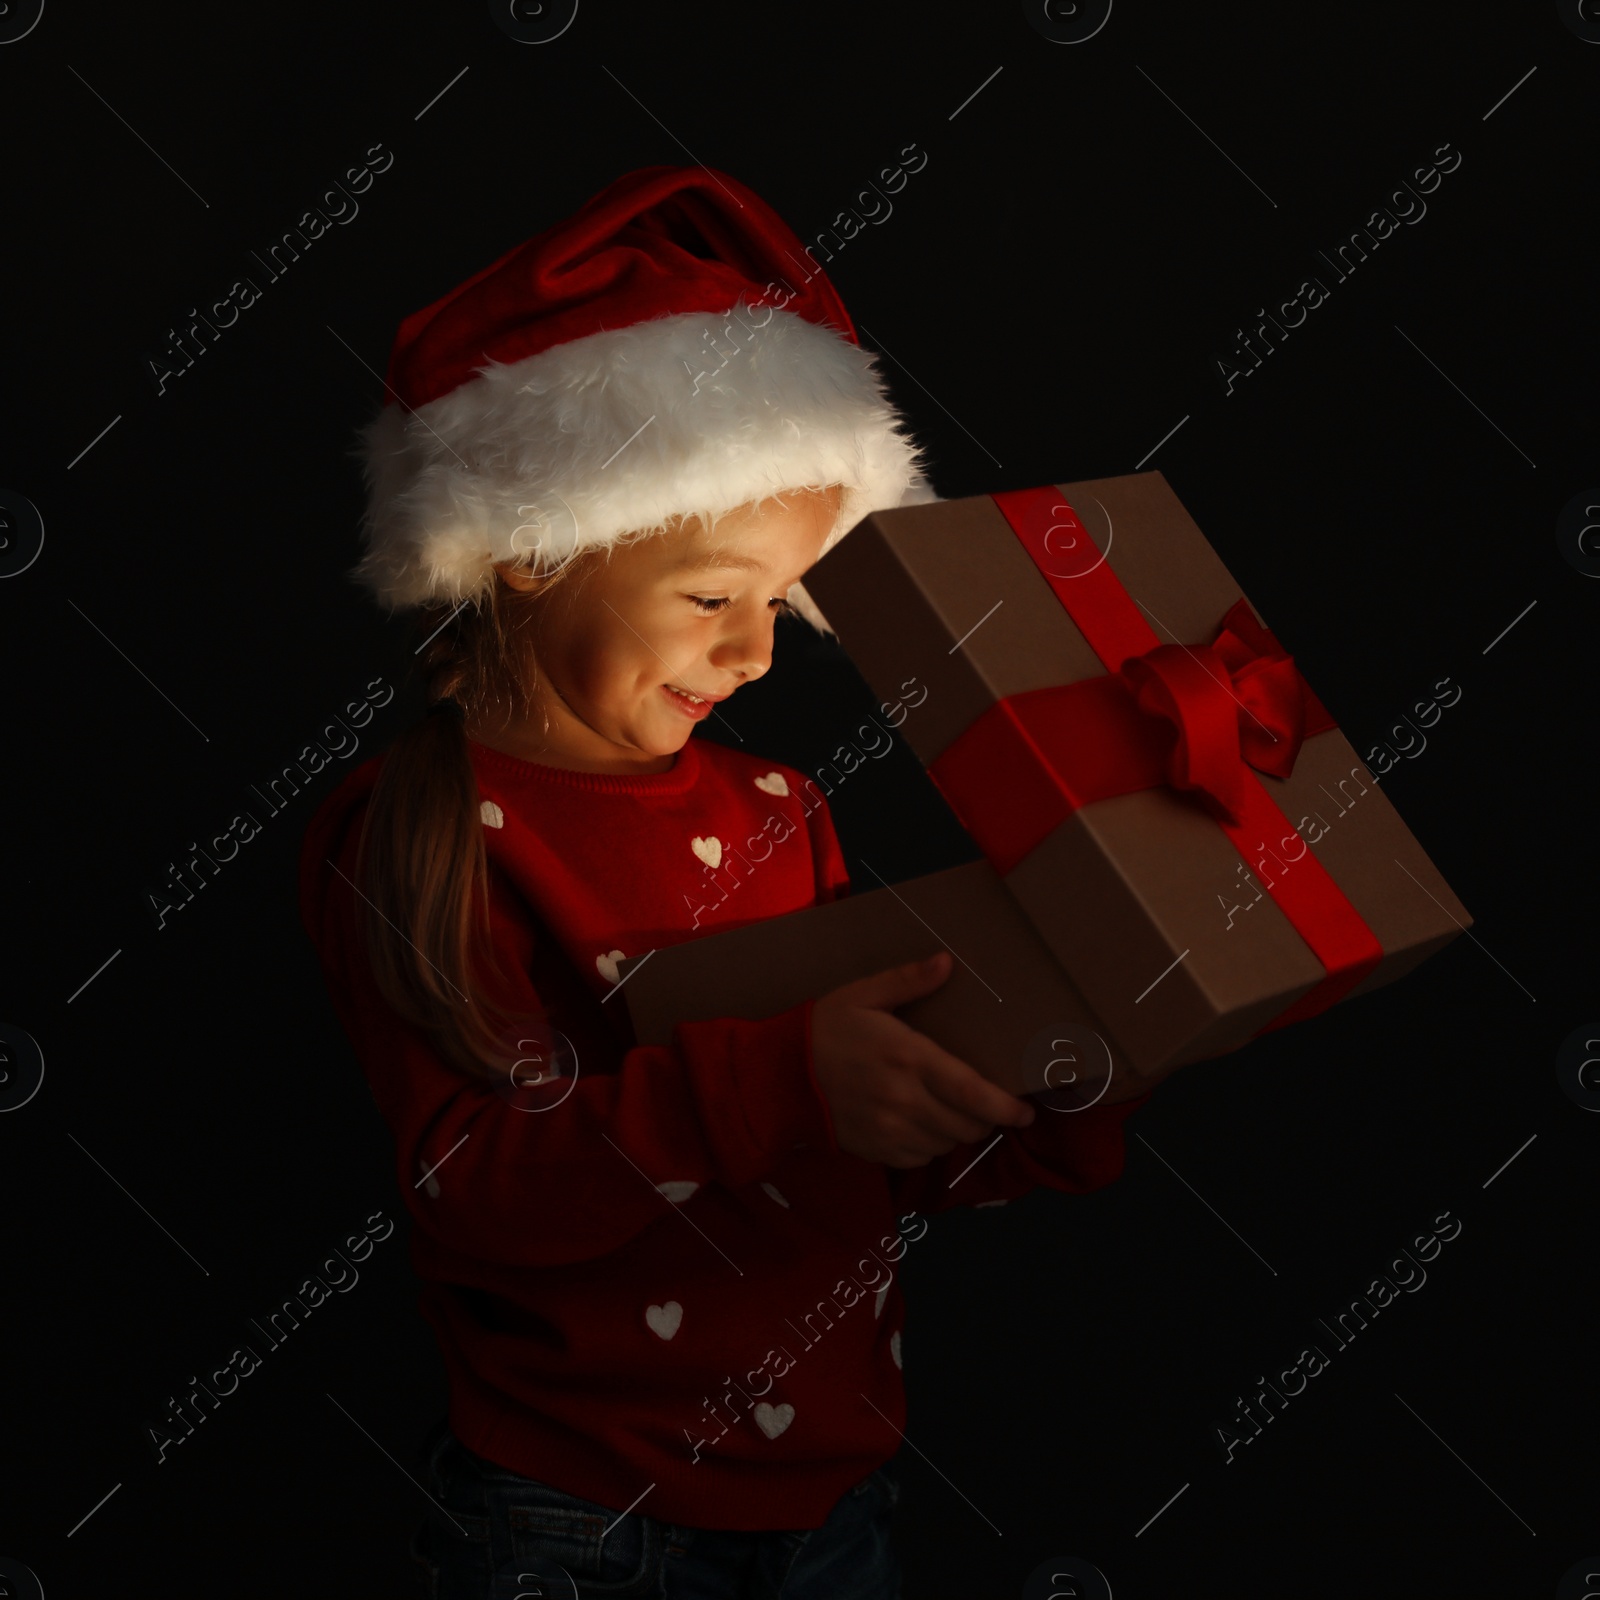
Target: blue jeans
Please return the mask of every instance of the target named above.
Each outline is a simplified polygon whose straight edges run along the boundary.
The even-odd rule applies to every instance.
[[[435,1426],[426,1448],[426,1487],[439,1506],[417,1526],[411,1548],[428,1600],[595,1600],[599,1597],[652,1597],[656,1600],[901,1600],[901,1572],[889,1528],[899,1493],[899,1474],[893,1459],[844,1493],[820,1528],[750,1532],[681,1526],[634,1512],[618,1520],[618,1512],[495,1465],[475,1455],[442,1423]]]

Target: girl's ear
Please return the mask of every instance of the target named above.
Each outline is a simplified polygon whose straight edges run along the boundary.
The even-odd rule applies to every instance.
[[[495,569],[508,587],[523,593],[532,593],[544,586],[546,580],[540,576],[532,573],[526,568],[516,563],[507,561],[495,563]]]

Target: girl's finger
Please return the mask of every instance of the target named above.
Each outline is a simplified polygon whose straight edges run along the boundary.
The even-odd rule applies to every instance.
[[[921,1055],[922,1083],[929,1094],[953,1111],[991,1125],[1025,1126],[1033,1121],[1035,1114],[1031,1106],[987,1079],[966,1063],[945,1051],[927,1039],[928,1050]]]
[[[903,964],[854,981],[831,992],[824,1000],[836,997],[850,1004],[880,1010],[889,1010],[930,993],[945,981],[949,974],[950,959],[946,953],[940,952],[926,960]]]
[[[940,1153],[945,1153],[955,1145],[975,1143],[988,1138],[994,1132],[994,1124],[977,1119],[953,1110],[931,1096],[915,1118],[917,1127],[928,1137],[940,1141]]]

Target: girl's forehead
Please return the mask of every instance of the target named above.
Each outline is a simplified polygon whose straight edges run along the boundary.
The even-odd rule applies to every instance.
[[[837,488],[786,491],[782,497],[747,503],[717,517],[709,527],[699,516],[687,519],[669,532],[673,559],[684,568],[702,569],[717,566],[758,572],[789,560],[788,541],[812,534],[837,506]]]
[[[726,548],[720,548],[692,558],[686,557],[677,564],[677,572],[687,575],[707,571],[734,571],[760,574],[769,571],[774,567],[774,561],[758,559]]]

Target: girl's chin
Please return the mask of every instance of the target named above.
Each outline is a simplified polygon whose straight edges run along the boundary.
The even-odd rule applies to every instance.
[[[654,757],[663,757],[676,754],[688,743],[694,732],[695,724],[687,719],[679,718],[672,719],[664,718],[645,728],[641,728],[635,738],[629,741],[634,747]]]
[[[675,730],[668,736],[659,742],[658,753],[663,754],[677,753],[691,740],[695,730],[695,725],[687,722],[681,730]]]

